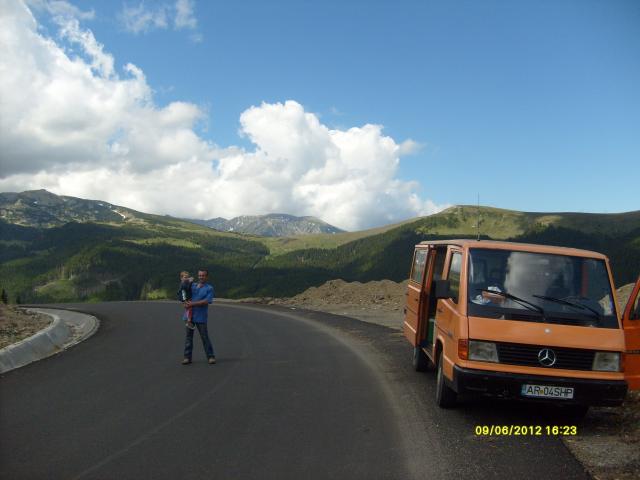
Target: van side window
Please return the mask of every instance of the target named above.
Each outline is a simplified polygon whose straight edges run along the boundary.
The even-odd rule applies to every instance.
[[[450,282],[450,291],[452,300],[456,303],[458,303],[459,292],[460,286],[461,260],[462,256],[460,253],[453,253],[451,260],[448,276],[447,278]]]
[[[447,253],[446,248],[436,248],[436,254],[433,272],[433,280],[439,280],[443,278],[443,273],[446,254]]]
[[[424,249],[420,249],[415,251],[414,263],[412,268],[411,279],[415,282],[420,283],[422,282],[423,274],[426,263],[427,256],[428,250]]]

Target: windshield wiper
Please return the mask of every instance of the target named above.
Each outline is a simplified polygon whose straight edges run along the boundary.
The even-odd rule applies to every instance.
[[[542,295],[535,295],[534,293],[533,297],[539,298],[548,301],[550,301],[569,306],[583,310],[588,310],[595,315],[596,320],[599,322],[601,321],[601,314],[596,310],[586,305],[569,301],[564,299]]]
[[[486,292],[492,294],[498,295],[515,301],[530,310],[535,311],[541,314],[544,319],[545,317],[545,313],[543,308],[538,305],[516,296],[506,292],[490,290],[486,289],[478,288],[477,291]]]

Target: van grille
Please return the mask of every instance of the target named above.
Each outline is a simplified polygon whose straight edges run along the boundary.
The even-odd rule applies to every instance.
[[[538,355],[541,350],[548,348],[554,352],[556,356],[556,361],[554,365],[548,368],[575,370],[592,370],[592,367],[595,354],[593,350],[541,346],[520,344],[502,343],[497,343],[499,363],[536,367],[542,366],[538,359]]]

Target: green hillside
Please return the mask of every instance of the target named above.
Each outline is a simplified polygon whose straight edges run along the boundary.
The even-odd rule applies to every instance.
[[[476,225],[480,219],[480,233],[494,239],[510,239],[534,231],[542,231],[550,227],[569,229],[589,234],[600,234],[612,236],[627,234],[640,227],[640,211],[615,214],[572,213],[546,213],[522,212],[482,206],[478,215],[478,206],[454,206],[438,214],[424,219],[424,224],[420,228],[424,233],[439,235],[449,235],[477,233]]]
[[[128,211],[120,221],[71,222],[48,228],[18,225],[0,220],[0,286],[6,290],[12,300],[19,296],[22,302],[87,301],[134,299],[173,298],[177,283],[177,272],[184,269],[194,270],[203,265],[210,268],[217,295],[222,297],[267,296],[290,296],[334,278],[363,281],[386,279],[401,281],[407,277],[414,245],[426,239],[473,237],[477,236],[478,210],[476,206],[456,206],[435,215],[367,231],[288,238],[270,238],[224,233],[177,219]],[[602,252],[610,257],[617,285],[621,285],[635,280],[640,270],[640,211],[620,214],[530,213],[482,207],[480,211],[480,233],[482,237],[583,248]]]
[[[258,265],[252,280],[254,289],[261,295],[275,295],[284,291],[288,295],[299,292],[298,284],[309,286],[318,285],[331,278],[341,278],[348,281],[366,281],[386,278],[396,281],[407,279],[414,245],[424,240],[459,238],[477,238],[478,207],[460,206],[397,227],[380,234],[366,237],[330,249],[314,248],[294,251],[278,256],[265,258]],[[480,234],[482,239],[498,239],[519,242],[565,246],[597,251],[606,254],[610,258],[616,284],[621,285],[635,280],[640,272],[640,212],[608,215],[602,214],[552,214],[519,212],[482,207],[480,218]],[[295,286],[287,280],[295,279]],[[287,276],[280,277],[284,271]]]
[[[239,283],[238,273],[250,268],[269,252],[262,243],[239,238],[233,235],[213,233],[205,227],[192,228],[168,221],[163,223],[118,226],[89,223],[69,223],[60,227],[45,229],[21,227],[0,222],[0,286],[23,301],[53,301],[134,299],[172,296],[178,281],[178,272],[184,269],[193,270],[204,264],[214,272],[222,285],[233,285]]]

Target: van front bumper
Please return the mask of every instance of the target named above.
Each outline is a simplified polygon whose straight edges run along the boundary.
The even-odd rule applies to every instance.
[[[624,401],[628,388],[627,384],[623,379],[618,381],[552,377],[468,369],[454,366],[453,379],[449,386],[459,394],[477,394],[505,398],[533,401],[600,406],[618,406]],[[546,398],[538,398],[526,397],[521,394],[522,385],[535,385],[569,387],[574,388],[574,399]]]

